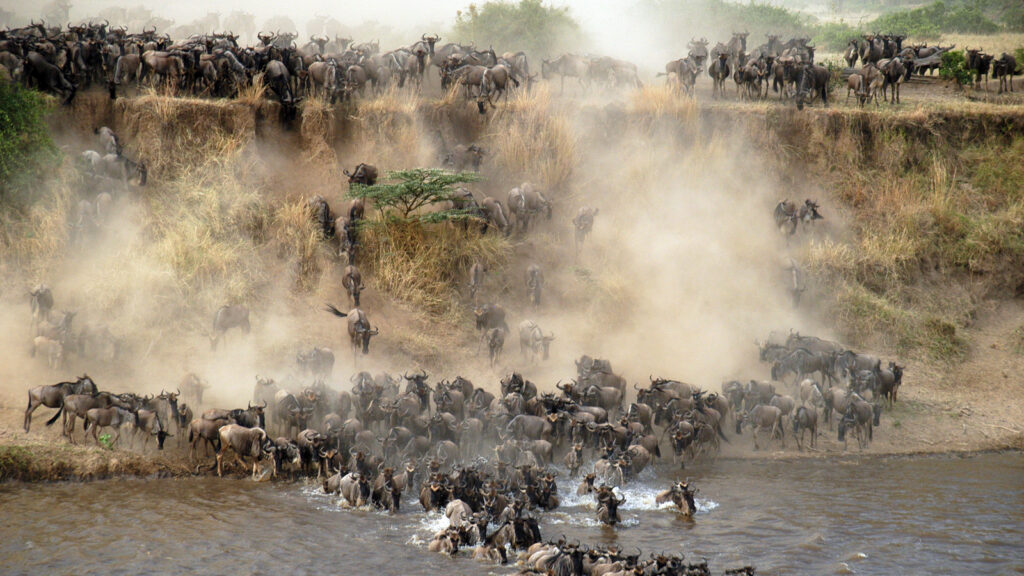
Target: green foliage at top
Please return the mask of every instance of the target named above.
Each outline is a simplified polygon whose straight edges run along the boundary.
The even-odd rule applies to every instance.
[[[833,22],[825,23],[817,27],[812,37],[812,43],[820,50],[834,52],[844,52],[850,40],[858,38],[864,33],[859,29],[843,21],[838,22]]]
[[[372,186],[353,185],[350,191],[351,196],[368,199],[381,211],[382,216],[390,216],[407,222],[414,219],[424,222],[434,222],[464,218],[466,214],[460,210],[446,209],[416,216],[412,214],[419,209],[451,201],[455,195],[458,185],[479,180],[479,176],[475,173],[446,171],[441,169],[418,168],[388,172],[386,178],[390,183],[379,183]]]
[[[954,81],[961,86],[970,84],[972,81],[972,74],[967,65],[963,51],[955,50],[957,51],[949,51],[941,55],[940,77]]]
[[[461,42],[476,42],[479,47],[493,46],[497,52],[522,50],[534,58],[546,58],[567,50],[578,49],[582,36],[579,26],[567,7],[555,7],[547,5],[541,0],[521,0],[517,3],[501,1],[488,1],[481,5],[471,4],[464,10],[458,11],[453,31],[455,40]]]
[[[904,34],[916,38],[936,38],[942,33],[984,34],[998,32],[999,26],[985,15],[979,6],[966,4],[951,6],[940,0],[928,5],[914,9],[894,12],[880,16],[868,26],[873,30],[886,33]]]
[[[22,88],[12,83],[0,81],[0,199],[8,200],[12,192],[22,188],[40,174],[44,165],[57,157],[57,150],[50,137],[44,118],[48,110],[48,103],[40,93]]]

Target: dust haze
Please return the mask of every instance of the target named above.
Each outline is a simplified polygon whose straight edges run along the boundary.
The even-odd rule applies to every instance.
[[[827,336],[827,329],[792,305],[786,268],[801,246],[788,246],[773,224],[771,210],[778,201],[822,192],[783,188],[766,158],[737,135],[719,132],[713,137],[679,138],[677,133],[634,122],[630,92],[613,90],[585,96],[586,106],[573,105],[575,96],[558,97],[553,83],[550,113],[565,119],[574,139],[572,175],[555,189],[542,189],[555,206],[553,217],[525,234],[512,236],[512,258],[504,269],[490,271],[481,299],[505,306],[511,328],[499,366],[492,369],[477,346],[464,272],[452,290],[459,300],[454,313],[438,318],[376,290],[373,273],[366,273],[363,308],[382,335],[372,342],[370,355],[354,361],[343,321],[323,313],[324,302],[350,308],[340,281],[343,265],[328,245],[315,247],[324,266],[314,285],[297,290],[294,247],[279,238],[255,245],[238,237],[253,289],[241,292],[218,282],[183,288],[170,261],[175,252],[155,248],[162,240],[151,221],[156,200],[145,190],[120,194],[100,233],[78,245],[62,247],[60,256],[22,265],[17,254],[3,258],[3,292],[0,301],[0,345],[9,358],[0,367],[0,399],[16,407],[26,388],[88,372],[103,389],[149,392],[175,388],[187,371],[199,374],[212,385],[204,404],[231,407],[247,404],[257,375],[272,377],[294,390],[312,382],[296,368],[295,353],[316,346],[330,347],[337,356],[331,386],[348,389],[348,377],[358,370],[396,374],[423,367],[436,379],[464,375],[494,390],[501,376],[518,369],[546,391],[576,375],[572,360],[584,353],[607,359],[631,383],[646,384],[649,375],[671,377],[716,390],[724,379],[763,378],[753,341],[775,330],[798,329]],[[310,168],[295,134],[260,136],[244,153],[256,172],[238,176],[241,187],[256,187],[278,214],[319,192],[340,211],[346,189],[339,170],[361,161],[376,162],[383,172],[430,162],[440,154],[433,134],[421,133],[411,140],[414,150],[380,159],[380,147],[348,134],[337,134],[329,164]],[[43,281],[53,289],[56,310],[77,310],[73,326],[107,327],[120,343],[116,359],[86,358],[71,352],[63,369],[51,371],[42,358],[32,358],[28,289]],[[641,34],[611,35],[607,29],[619,4],[599,1],[581,19],[591,44],[603,53],[640,62],[650,70],[673,54],[682,55],[690,35],[719,39],[707,31],[681,34],[670,44],[644,45]],[[457,3],[404,5],[401,11],[386,2],[345,16],[354,21],[404,14],[394,26],[411,30],[450,26]],[[217,306],[243,300],[252,310],[252,334],[229,333],[220,351],[210,350],[209,333]],[[529,364],[519,354],[517,324],[528,317],[556,336],[548,362]],[[483,164],[484,182],[471,187],[479,200],[486,193],[504,201],[508,190],[534,177],[497,171],[492,157]],[[547,278],[543,305],[533,310],[527,302],[523,277],[527,265],[540,263]],[[583,205],[599,209],[593,232],[576,254],[571,219]],[[98,147],[87,130],[60,136],[70,165],[83,149]],[[298,25],[317,14],[330,14],[328,7],[306,2],[288,11]],[[184,2],[167,16],[184,23],[206,13],[198,4]],[[112,5],[99,1],[75,3],[71,16],[83,18]],[[274,6],[218,4],[221,14],[239,8],[272,17]],[[623,110],[625,129],[609,132],[603,110]],[[74,219],[76,190],[63,205],[36,205]],[[639,6],[625,10],[636,17],[618,25],[639,30],[645,21]],[[485,145],[503,137],[484,128]],[[584,3],[569,3],[578,17]]]

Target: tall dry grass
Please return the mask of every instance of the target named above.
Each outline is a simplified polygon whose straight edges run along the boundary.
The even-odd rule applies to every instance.
[[[570,111],[558,108],[552,100],[546,86],[539,86],[528,91],[519,91],[495,109],[486,129],[484,144],[493,153],[493,162],[498,172],[498,177],[510,182],[530,181],[547,191],[555,193],[566,190],[577,161],[577,137],[568,119]]]
[[[466,272],[474,262],[480,262],[498,276],[511,257],[511,245],[506,239],[493,232],[481,235],[472,224],[467,231],[456,223],[424,224],[417,222],[392,221],[385,223],[377,221],[363,227],[360,232],[366,258],[377,285],[395,297],[434,314],[443,314],[458,309]]]

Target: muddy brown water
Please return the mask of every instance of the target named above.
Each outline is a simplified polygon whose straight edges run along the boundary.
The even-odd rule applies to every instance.
[[[708,558],[714,573],[751,563],[763,574],[1007,574],[1024,572],[1024,454],[1005,453],[962,457],[867,458],[856,461],[722,461],[687,472],[699,488],[697,517],[691,522],[654,503],[655,493],[671,476],[649,473],[624,489],[623,526],[612,530],[595,523],[592,503],[574,496],[569,482],[560,482],[564,507],[542,515],[541,528],[546,540],[560,537],[654,551],[685,553],[689,559]],[[453,560],[426,552],[430,534],[448,523],[438,514],[426,515],[409,496],[395,517],[372,510],[340,509],[336,499],[319,493],[311,484],[258,484],[247,480],[207,478],[177,480],[131,480],[45,485],[0,485],[0,572],[7,574],[403,574],[509,574],[514,568],[479,564],[464,552]]]

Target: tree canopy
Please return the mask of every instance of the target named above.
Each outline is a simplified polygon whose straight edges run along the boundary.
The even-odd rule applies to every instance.
[[[461,218],[467,216],[463,210],[445,209],[415,216],[414,212],[422,208],[451,201],[455,197],[458,185],[479,180],[479,176],[475,173],[455,172],[439,169],[417,168],[388,172],[386,178],[389,182],[376,184],[372,186],[353,185],[350,191],[351,196],[371,200],[383,215],[406,221],[434,222]]]
[[[517,3],[502,1],[488,1],[481,5],[471,4],[465,9],[458,11],[453,31],[456,42],[475,42],[482,47],[485,43],[493,45],[497,52],[523,50],[533,57],[546,58],[563,51],[577,49],[583,37],[578,24],[571,14],[568,7],[555,7],[547,5],[541,0],[521,0]]]

